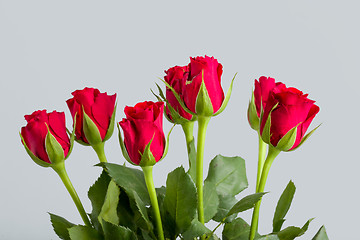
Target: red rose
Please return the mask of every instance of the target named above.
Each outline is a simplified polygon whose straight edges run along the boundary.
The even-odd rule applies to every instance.
[[[303,139],[307,139],[304,136],[311,122],[320,109],[319,108],[314,101],[307,98],[308,94],[304,94],[299,90],[295,88],[288,88],[281,84],[280,87],[275,87],[271,92],[265,107],[263,116],[260,123],[260,132],[264,141],[279,149],[279,150],[286,151],[292,150],[301,144]]]
[[[99,89],[89,88],[85,88],[82,90],[77,90],[72,93],[74,97],[66,101],[72,116],[74,118],[76,113],[76,126],[74,126],[75,130],[76,139],[84,143],[91,144],[95,144],[99,142],[107,140],[111,135],[113,130],[113,126],[111,123],[112,119],[114,116],[114,112],[116,98],[116,94],[112,95],[108,95],[107,93],[100,93]],[[85,117],[84,114],[91,119],[93,123],[92,126],[96,126],[98,132],[93,129],[89,124],[84,124]],[[100,136],[98,139],[94,140],[94,136]],[[86,134],[88,134],[91,139],[87,139]],[[88,129],[84,129],[84,127],[88,127]]]
[[[253,129],[257,130],[259,129],[259,125],[261,113],[265,109],[269,96],[275,87],[280,88],[284,88],[285,86],[283,83],[279,82],[275,83],[275,79],[270,77],[260,76],[259,80],[255,80],[255,87],[251,101],[249,105],[248,112],[248,120],[250,124],[250,125]]]
[[[131,162],[137,165],[148,164],[146,163],[140,163],[142,160],[142,156],[148,157],[149,153],[153,156],[154,160],[153,164],[161,159],[164,153],[165,147],[165,136],[163,130],[163,118],[164,102],[158,102],[156,103],[148,101],[150,102],[144,102],[138,103],[133,107],[125,107],[124,111],[127,118],[123,118],[119,123],[124,133],[124,143]],[[144,152],[149,144],[150,143],[149,152]]]
[[[202,57],[190,58],[189,71],[189,75],[187,80],[185,83],[183,91],[183,99],[185,104],[191,111],[200,115],[207,116],[211,116],[219,110],[224,100],[224,93],[221,84],[222,66],[215,58],[206,56]],[[202,89],[201,87],[204,82],[204,86]]]
[[[69,137],[66,132],[65,117],[64,112],[58,112],[54,111],[50,113],[47,113],[46,110],[39,110],[34,112],[30,115],[24,115],[27,122],[26,126],[21,128],[21,133],[22,141],[25,146],[36,158],[50,164],[57,160],[54,159],[55,155],[48,153],[53,153],[52,147],[47,148],[45,143],[48,134],[52,135],[62,149],[61,153],[54,153],[59,155],[62,160],[66,158],[69,152],[71,146]]]
[[[186,80],[189,73],[188,71],[189,67],[187,66],[179,67],[181,66],[175,66],[165,71],[166,75],[164,78],[167,83],[175,90],[182,99],[182,92],[185,85]],[[166,88],[166,98],[168,102],[175,111],[183,118],[188,119],[186,120],[191,120],[193,116],[182,108],[181,105],[176,98],[173,92],[168,88]],[[169,119],[173,122],[177,120],[177,117],[171,115],[171,112],[167,105],[166,110],[166,112]]]

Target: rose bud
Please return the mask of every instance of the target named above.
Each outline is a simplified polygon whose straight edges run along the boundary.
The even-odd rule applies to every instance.
[[[72,93],[74,97],[66,101],[72,116],[74,120],[76,114],[75,134],[77,142],[87,145],[97,145],[109,139],[112,135],[114,126],[116,94],[112,95],[108,95],[107,93],[100,93],[99,89],[89,88],[85,88],[82,90],[77,90]]]
[[[305,134],[311,122],[320,109],[314,103],[316,102],[307,98],[308,94],[304,94],[299,90],[295,88],[288,88],[281,84],[280,87],[275,87],[271,92],[266,103],[263,115],[260,122],[260,131],[263,141],[282,151],[288,151],[293,150],[300,146],[314,131],[315,129],[306,135]]]
[[[171,89],[170,90],[167,86],[166,91],[166,97],[167,103],[166,110],[166,114],[169,121],[177,124],[181,124],[193,119],[193,115],[185,111],[175,96]],[[186,80],[189,73],[188,70],[188,66],[179,67],[181,66],[175,66],[165,71],[166,75],[164,79],[176,92],[182,100],[182,92],[185,85]]]
[[[165,136],[163,130],[163,120],[164,102],[156,102],[156,103],[148,101],[149,102],[142,102],[138,103],[133,107],[125,107],[124,111],[126,116],[119,124],[124,132],[124,141],[122,141],[120,130],[119,132],[120,142],[124,157],[131,163],[135,165],[146,166],[151,166],[153,165],[164,157],[166,145]]]
[[[73,133],[70,141],[69,137],[66,132],[65,120],[65,116],[64,112],[58,112],[54,111],[48,114],[45,110],[38,110],[29,115],[24,115],[27,122],[26,126],[21,128],[21,132],[20,134],[21,140],[26,150],[32,159],[39,165],[46,167],[63,162],[70,154],[73,143],[74,135]]]
[[[224,93],[221,84],[222,66],[215,58],[206,56],[202,57],[190,58],[189,71],[189,75],[187,80],[184,86],[183,92],[183,96],[184,102],[188,109],[192,112],[198,115],[208,117],[213,116],[222,106],[224,99]]]
[[[255,80],[255,88],[253,92],[251,100],[248,107],[248,120],[250,125],[253,129],[257,131],[259,130],[260,120],[261,113],[262,113],[266,106],[267,101],[270,94],[272,90],[276,87],[285,87],[284,83],[279,82],[275,83],[275,79],[274,78],[266,77],[263,76],[258,79],[260,80]]]

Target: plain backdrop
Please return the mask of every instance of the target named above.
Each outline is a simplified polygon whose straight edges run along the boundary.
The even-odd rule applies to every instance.
[[[264,197],[260,215],[259,231],[263,234],[270,232],[276,202],[289,180],[293,180],[297,188],[294,201],[284,226],[301,226],[310,218],[315,217],[307,233],[299,239],[311,239],[321,225],[325,224],[330,240],[358,239],[360,206],[358,145],[359,139],[359,95],[360,39],[359,28],[360,18],[358,1],[120,1],[34,1],[0,0],[0,102],[1,106],[0,131],[1,160],[0,171],[0,239],[58,239],[50,224],[48,212],[62,216],[77,224],[83,223],[70,197],[54,171],[36,165],[25,152],[19,137],[20,128],[26,124],[23,116],[39,109],[65,111],[67,126],[71,128],[72,120],[65,102],[74,90],[86,87],[95,87],[110,94],[117,93],[118,108],[116,114],[117,121],[124,117],[123,108],[147,100],[155,100],[149,89],[156,89],[155,82],[163,86],[158,78],[164,76],[164,70],[176,65],[187,65],[190,56],[214,56],[223,66],[222,84],[226,92],[233,75],[237,73],[232,96],[226,110],[211,120],[208,129],[205,150],[205,177],[207,173],[207,165],[215,155],[242,156],[246,161],[249,186],[239,197],[254,193],[257,161],[257,134],[248,125],[246,111],[255,79],[265,75],[309,93],[309,98],[316,100],[321,109],[310,127],[321,126],[301,148],[291,153],[281,153],[272,166],[265,190],[271,192]],[[76,144],[66,166],[69,175],[87,211],[92,212],[86,192],[102,171],[94,166],[98,161],[93,149]],[[171,137],[168,157],[154,167],[155,186],[165,185],[167,173],[182,164],[187,167],[185,140],[181,128],[176,126]],[[121,154],[115,129],[114,136],[105,144],[108,161],[123,164],[124,160]],[[251,211],[240,215],[250,222]],[[164,129],[167,133],[171,126],[165,119]]]

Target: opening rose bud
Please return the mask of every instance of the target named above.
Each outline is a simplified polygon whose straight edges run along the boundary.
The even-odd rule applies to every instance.
[[[110,138],[113,132],[115,112],[115,108],[116,94],[112,95],[108,95],[106,92],[102,93],[97,89],[87,87],[82,90],[77,90],[72,93],[74,97],[66,101],[72,116],[74,120],[76,114],[76,126],[74,126],[75,130],[76,140],[86,145],[95,145],[105,141]]]
[[[206,56],[202,57],[199,56],[194,58],[190,58],[189,71],[188,77],[183,88],[183,96],[184,102],[188,109],[198,115],[210,117],[220,109],[223,103],[224,99],[224,93],[221,84],[222,66],[215,58]]]
[[[309,126],[313,119],[320,110],[318,106],[314,104],[314,101],[307,98],[308,95],[295,88],[288,88],[283,84],[273,88],[266,103],[264,110],[263,117],[261,118],[260,131],[263,140],[267,143],[282,151],[288,151],[293,150],[302,144],[312,132],[305,136],[305,134]]]
[[[168,118],[171,122],[180,124],[184,122],[193,118],[193,115],[185,111],[184,109],[176,98],[174,94],[170,88],[166,88],[166,99],[168,103],[166,107],[166,113]],[[185,86],[186,81],[189,74],[188,68],[190,67],[186,66],[181,67],[179,66],[175,66],[165,71],[166,75],[163,79],[174,89],[181,99],[183,99],[183,95],[182,93]]]
[[[275,87],[285,87],[284,83],[278,82],[276,83],[274,78],[262,76],[258,79],[260,80],[255,80],[255,86],[252,97],[250,104],[249,102],[248,113],[248,120],[250,125],[254,130],[258,130],[259,129],[260,121],[260,117],[266,106],[269,96]]]
[[[23,145],[24,144],[25,148],[33,160],[38,164],[42,166],[49,166],[50,164],[62,161],[67,158],[71,150],[72,145],[69,137],[66,132],[65,117],[64,112],[58,112],[54,111],[48,114],[45,110],[38,110],[29,115],[24,115],[27,122],[26,126],[21,128],[21,135]]]
[[[138,103],[133,107],[125,107],[124,111],[126,116],[119,124],[124,132],[124,143],[126,150],[125,158],[132,163],[136,165],[145,166],[153,165],[163,157],[166,143],[165,136],[163,130],[163,118],[164,102],[155,102],[147,101]],[[120,132],[119,135],[121,137]]]

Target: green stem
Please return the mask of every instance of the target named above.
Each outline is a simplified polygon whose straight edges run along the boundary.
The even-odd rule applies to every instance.
[[[107,161],[104,149],[104,144],[106,143],[102,142],[96,145],[92,145],[92,146],[96,153],[100,161],[100,162],[105,163],[107,163]]]
[[[146,184],[150,198],[153,210],[154,217],[156,221],[157,232],[158,238],[160,240],[164,240],[164,235],[163,231],[161,217],[158,202],[156,193],[153,180],[153,176],[152,172],[153,166],[144,166],[146,167],[142,167],[144,174]]]
[[[211,117],[205,117],[199,116],[198,119],[198,129],[197,148],[196,169],[196,184],[198,195],[198,218],[201,223],[204,224],[204,216],[203,197],[203,163],[204,151],[206,132],[207,126],[209,122],[210,118]]]
[[[92,227],[87,215],[81,202],[71,182],[65,169],[65,165],[64,162],[62,162],[52,165],[52,167],[59,176],[68,191],[76,206],[86,226],[91,227]]]
[[[256,189],[258,188],[262,171],[266,155],[266,148],[267,144],[262,140],[259,130],[258,132],[259,146],[258,161],[257,178],[256,185]]]
[[[187,149],[189,165],[189,173],[191,176],[195,176],[196,172],[196,162],[191,162],[190,155],[190,145],[194,139],[193,133],[194,123],[192,120],[181,125],[184,133],[185,135]],[[194,180],[196,179],[194,178],[193,178]]]
[[[259,185],[256,190],[257,194],[258,192],[262,192],[264,191],[267,178],[270,168],[273,162],[276,157],[280,152],[280,150],[278,150],[270,145],[269,146],[269,150],[263,167]],[[253,240],[255,236],[256,232],[258,228],[259,213],[260,209],[261,201],[260,199],[256,204],[253,212],[251,226],[250,231],[249,240]]]

